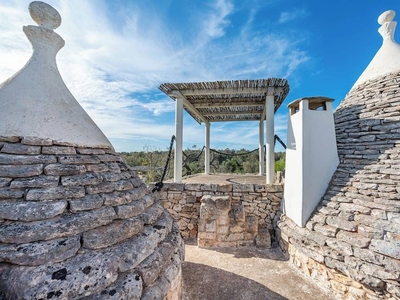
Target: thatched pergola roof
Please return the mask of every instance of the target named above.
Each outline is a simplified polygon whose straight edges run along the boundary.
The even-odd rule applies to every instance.
[[[273,92],[275,113],[289,92],[289,86],[286,79],[270,78],[269,79],[249,80],[239,80],[207,82],[185,83],[164,83],[158,88],[174,100],[179,97],[184,98],[184,108],[198,123],[237,121],[259,121],[264,120],[266,115],[265,106],[266,96],[269,90]]]

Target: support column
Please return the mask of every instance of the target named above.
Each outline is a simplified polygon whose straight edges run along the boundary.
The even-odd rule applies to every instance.
[[[265,157],[264,146],[264,121],[262,120],[260,120],[259,127],[259,175],[261,175],[262,176],[265,172],[265,167],[264,169],[265,164],[264,155]]]
[[[206,175],[210,174],[210,124],[211,123],[207,122],[205,124],[205,173]]]
[[[268,88],[266,99],[266,157],[266,184],[273,184],[275,179],[274,177],[275,173],[274,168],[275,168],[274,149],[274,88]]]
[[[183,134],[183,100],[180,96],[176,98],[175,107],[175,135],[176,139],[175,144],[175,149],[174,170],[174,182],[179,183],[182,181],[182,156]]]

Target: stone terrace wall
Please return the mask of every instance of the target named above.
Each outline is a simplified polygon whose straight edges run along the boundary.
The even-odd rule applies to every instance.
[[[179,233],[179,228],[154,195],[149,193],[146,186],[122,161],[111,149],[80,148],[69,145],[55,145],[52,140],[12,137],[0,137],[0,299],[118,299],[180,299],[181,273],[181,263],[184,253],[184,245]]]
[[[340,163],[319,206],[304,228],[300,228],[283,215],[277,222],[278,232],[281,238],[281,246],[289,252],[292,261],[308,275],[318,280],[345,299],[400,299],[400,73],[392,74],[364,83],[351,92],[338,108],[335,114],[336,131]]]
[[[245,184],[192,184],[164,183],[164,186],[158,197],[162,202],[164,206],[178,223],[183,238],[197,238],[201,200],[204,195],[231,196],[232,205],[239,204],[243,205],[246,216],[254,216],[257,218],[259,230],[263,228],[269,231],[273,229],[272,222],[279,208],[281,202],[283,190],[283,185],[279,184],[269,185]]]

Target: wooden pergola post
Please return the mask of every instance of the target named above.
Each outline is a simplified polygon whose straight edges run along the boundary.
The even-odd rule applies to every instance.
[[[265,174],[265,167],[264,169],[265,164],[264,155],[265,157],[264,146],[264,121],[262,120],[260,120],[259,127],[259,175],[261,176]]]
[[[174,168],[174,182],[180,183],[182,180],[182,154],[183,148],[182,150],[183,140],[183,97],[176,97],[175,110],[175,138],[176,136],[175,145]]]
[[[205,165],[205,174],[208,175],[210,174],[210,123],[206,121],[205,126]]]
[[[269,86],[267,93],[265,105],[266,115],[266,184],[273,184],[274,182],[275,169],[274,148],[274,88]]]

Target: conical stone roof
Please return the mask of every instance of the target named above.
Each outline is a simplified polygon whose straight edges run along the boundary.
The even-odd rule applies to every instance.
[[[82,147],[90,147],[107,148],[112,147],[110,142],[72,95],[63,81],[57,67],[56,60],[56,54],[65,44],[64,40],[52,30],[61,25],[61,18],[57,11],[50,6],[46,6],[43,2],[35,1],[30,6],[30,14],[40,26],[24,26],[23,30],[33,47],[33,53],[30,59],[24,67],[12,77],[0,85],[0,119],[2,123],[0,127],[0,136],[16,136],[33,137],[52,140],[58,143],[65,143]]]
[[[400,64],[393,73],[391,61],[400,61],[400,52],[394,57],[385,57],[379,70],[388,70],[383,74],[377,74],[356,84],[341,103],[334,114],[338,153],[340,162],[327,190],[315,212],[304,228],[299,228],[284,215],[277,225],[283,234],[290,237],[290,243],[301,255],[305,255],[309,261],[302,265],[303,271],[313,264],[321,264],[317,272],[311,269],[315,278],[319,276],[323,277],[329,273],[333,277],[321,280],[326,282],[327,287],[342,295],[364,299],[400,299],[400,111]],[[370,65],[376,65],[376,56]]]
[[[103,134],[90,119],[65,87],[55,65],[55,60],[48,64],[49,57],[54,57],[59,47],[47,46],[35,48],[37,38],[44,43],[58,41],[59,46],[63,44],[62,39],[52,31],[61,21],[57,12],[50,5],[36,1],[30,4],[31,15],[40,26],[29,26],[24,28],[34,47],[34,55],[24,68],[0,87],[1,118],[14,111],[12,103],[22,110],[23,98],[31,103],[19,117],[25,116],[36,122],[33,127],[41,128],[41,132],[31,131],[24,125],[20,126],[8,118],[2,121],[0,141],[0,299],[180,299],[181,266],[184,245],[180,236],[179,228],[157,198],[115,152]],[[47,108],[57,113],[47,119],[42,115]],[[49,73],[58,79],[47,81]],[[25,94],[19,87],[32,89]],[[47,129],[58,124],[57,130]],[[76,122],[69,127],[68,122]],[[73,128],[81,133],[73,132]]]

